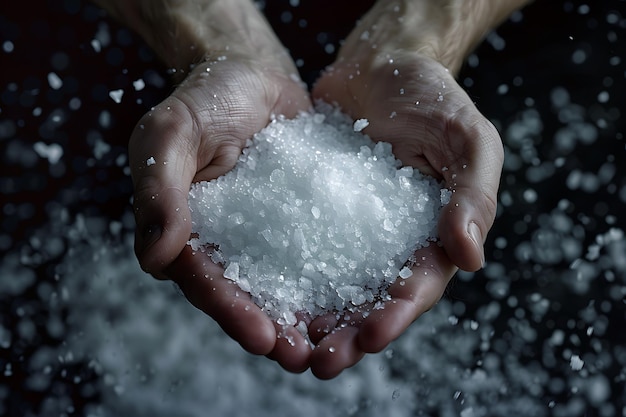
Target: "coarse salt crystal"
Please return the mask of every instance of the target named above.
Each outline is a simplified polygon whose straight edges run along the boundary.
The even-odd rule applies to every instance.
[[[577,355],[572,355],[570,359],[570,366],[572,370],[577,371],[583,370],[582,369],[584,365],[584,361]]]
[[[113,90],[109,92],[109,97],[117,103],[120,103],[122,99],[124,92],[122,89],[117,89],[119,90]]]
[[[356,132],[360,132],[364,129],[369,125],[369,121],[366,119],[359,119],[355,121],[353,125],[353,130]]]
[[[146,160],[146,165],[149,166],[156,164],[155,158],[153,157],[151,157]]]

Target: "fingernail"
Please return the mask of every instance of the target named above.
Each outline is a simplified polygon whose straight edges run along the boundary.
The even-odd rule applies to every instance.
[[[154,244],[161,236],[162,230],[161,226],[157,225],[149,225],[143,229],[142,236],[143,250],[145,250]]]
[[[483,239],[480,230],[478,226],[475,222],[470,222],[467,229],[470,236],[476,246],[479,250],[481,258],[481,267],[484,267],[485,262],[485,258],[483,244]]]

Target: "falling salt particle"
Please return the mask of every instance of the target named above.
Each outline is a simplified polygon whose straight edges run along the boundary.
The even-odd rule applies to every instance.
[[[156,164],[155,158],[153,157],[151,157],[147,159],[146,164],[148,166],[150,166]]]
[[[444,99],[443,95],[440,91],[438,94],[437,100],[438,102],[442,102]]]
[[[63,155],[63,149],[60,145],[55,143],[48,145],[43,142],[39,141],[34,144],[33,148],[38,155],[43,158],[46,158],[51,165],[56,164],[60,160]]]
[[[9,53],[13,52],[14,48],[14,44],[10,41],[9,42],[8,40],[4,42],[2,46],[4,52]]]
[[[101,44],[99,40],[95,39],[93,39],[90,44],[95,52],[100,52],[101,50]]]
[[[356,132],[360,132],[364,129],[369,125],[369,121],[366,119],[359,119],[355,121],[353,125],[353,130]]]
[[[394,76],[398,76],[399,75],[399,71],[398,69],[394,69],[393,74]]]
[[[578,49],[573,53],[571,58],[573,63],[579,65],[584,63],[587,59],[587,54],[584,50],[580,49]]]
[[[610,96],[608,92],[607,91],[603,91],[598,94],[597,99],[599,103],[607,103],[609,100]]]
[[[331,345],[328,349],[328,350],[330,353],[334,353],[336,350],[336,348],[332,346]]]
[[[390,119],[394,119],[397,115],[398,114],[394,111],[392,111],[389,116]]]
[[[120,103],[122,99],[124,92],[122,89],[117,89],[119,90],[113,90],[109,92],[109,97],[115,101],[116,103]]]
[[[61,88],[63,84],[63,82],[59,76],[54,72],[50,72],[47,77],[48,81],[49,84],[52,89],[57,90]]]
[[[575,371],[579,371],[583,368],[584,364],[584,361],[577,355],[572,355],[570,359],[570,365],[571,369]]]
[[[135,90],[136,91],[140,91],[144,89],[145,87],[145,83],[143,79],[138,79],[134,81],[133,82],[133,86]]]

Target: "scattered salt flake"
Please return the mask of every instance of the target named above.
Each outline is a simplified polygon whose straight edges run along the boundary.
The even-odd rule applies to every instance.
[[[145,87],[145,83],[143,79],[138,79],[134,81],[133,82],[133,86],[136,91],[140,91],[144,89]]]
[[[40,157],[48,159],[48,162],[53,165],[57,163],[63,155],[63,148],[59,144],[53,143],[49,145],[43,142],[39,141],[33,145],[33,148]]]
[[[359,119],[355,121],[353,125],[353,130],[356,132],[360,132],[364,129],[369,125],[369,121],[366,119]]]
[[[92,47],[95,52],[100,52],[102,47],[102,46],[99,40],[97,39],[93,39],[90,43]]]
[[[63,84],[63,82],[59,76],[54,72],[50,72],[47,77],[48,81],[49,84],[52,89],[57,90],[61,88]]]
[[[149,166],[156,164],[155,158],[153,157],[151,157],[146,160],[146,165]]]
[[[118,90],[113,90],[109,92],[109,97],[114,101],[117,103],[120,103],[122,99],[124,92],[122,89],[116,89]]]
[[[579,371],[583,368],[584,364],[584,361],[577,355],[572,355],[570,359],[570,365],[571,369],[575,371]]]

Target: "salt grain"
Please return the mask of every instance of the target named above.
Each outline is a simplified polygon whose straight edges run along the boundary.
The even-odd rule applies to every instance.
[[[63,84],[63,82],[59,76],[55,73],[54,72],[50,72],[47,77],[48,78],[48,82],[51,88],[55,90],[57,90],[61,88]]]
[[[156,164],[155,158],[153,157],[151,157],[146,160],[146,165],[149,166]]]
[[[356,132],[360,132],[369,125],[369,121],[366,119],[359,119],[355,121],[353,125],[353,130]]]
[[[120,89],[116,90],[113,90],[109,92],[109,97],[114,101],[117,103],[119,103],[121,102],[124,91]]]
[[[581,371],[584,365],[584,361],[577,355],[572,355],[570,359],[570,365],[571,369],[575,371]]]

